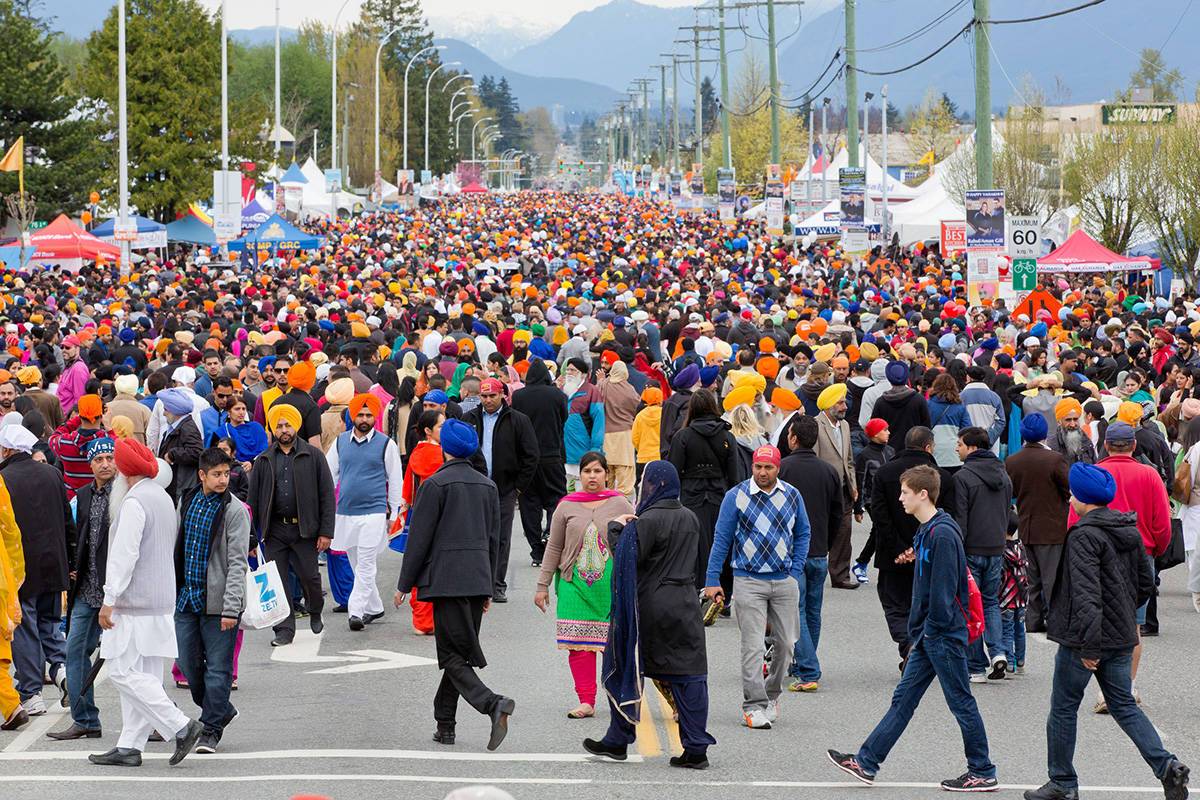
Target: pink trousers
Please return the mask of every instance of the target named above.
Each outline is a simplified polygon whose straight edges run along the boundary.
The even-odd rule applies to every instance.
[[[597,693],[597,651],[569,650],[569,665],[579,701],[594,707]]]

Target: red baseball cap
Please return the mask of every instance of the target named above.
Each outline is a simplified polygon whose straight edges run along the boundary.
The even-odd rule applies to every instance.
[[[480,393],[490,393],[503,394],[504,388],[502,382],[494,378],[487,378],[480,383]]]
[[[775,447],[771,445],[763,445],[754,450],[752,463],[769,463],[775,465],[776,467],[780,466],[781,460],[781,455],[779,450]]]

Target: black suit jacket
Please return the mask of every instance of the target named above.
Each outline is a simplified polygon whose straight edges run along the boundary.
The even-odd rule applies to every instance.
[[[68,542],[76,539],[76,532],[68,502],[62,474],[53,467],[33,460],[29,454],[17,453],[0,463],[0,474],[9,493],[16,522],[21,532],[26,574],[18,595],[23,601],[48,592],[60,592],[68,589]]]
[[[529,487],[539,462],[540,454],[536,435],[529,417],[503,403],[493,431],[493,440],[491,450],[493,463],[491,477],[502,497],[513,491],[523,492]],[[472,464],[486,476],[486,461],[483,456],[484,411],[481,405],[468,412],[462,420],[475,427],[480,440],[480,447],[471,458]]]

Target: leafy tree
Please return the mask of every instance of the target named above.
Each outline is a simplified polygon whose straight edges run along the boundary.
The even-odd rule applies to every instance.
[[[902,112],[889,100],[887,104],[887,119],[889,130],[896,130],[901,124],[903,117]]]
[[[914,155],[920,158],[932,150],[934,163],[941,160],[954,148],[954,134],[957,124],[953,111],[952,103],[947,105],[948,98],[943,94],[940,98],[931,87],[926,93],[920,105],[910,110],[908,116],[909,141]]]
[[[952,119],[957,120],[960,118],[959,108],[955,102],[949,97],[947,93],[943,92],[940,99],[941,103],[945,110]]]
[[[1102,136],[1077,137],[1070,142],[1063,180],[1067,201],[1079,206],[1083,226],[1095,235],[1100,242],[1115,252],[1125,252],[1135,233],[1143,224],[1144,209],[1138,201],[1136,184],[1144,175],[1145,164],[1142,155],[1147,149],[1145,140],[1150,135],[1141,125],[1111,126]]]
[[[208,14],[198,0],[127,0],[126,27],[129,167],[131,203],[143,214],[165,222],[184,210],[190,202],[212,195],[212,170],[220,168],[220,21]],[[114,132],[117,125],[117,9],[113,7],[101,28],[88,39],[88,62],[82,81],[90,96],[106,104],[105,124]],[[230,169],[246,161],[260,167],[268,150],[259,137],[263,120],[260,112],[230,103]],[[115,192],[117,177],[115,169],[105,171],[109,197]],[[116,162],[117,139],[115,133],[110,138],[109,159]]]
[[[1178,68],[1168,69],[1161,51],[1153,48],[1143,48],[1140,54],[1138,68],[1130,75],[1129,88],[1124,97],[1127,101],[1131,95],[1131,90],[1137,88],[1152,89],[1154,102],[1172,102],[1176,101],[1183,82],[1183,75]]]
[[[547,109],[538,106],[520,115],[523,130],[527,132],[528,144],[527,149],[529,153],[538,157],[537,164],[541,165],[543,169],[552,163],[559,144],[561,140],[558,131],[553,124]],[[528,164],[532,159],[527,159],[522,162]]]
[[[68,90],[66,71],[55,56],[52,39],[43,24],[27,15],[10,0],[0,0],[0,27],[5,33],[4,47],[0,49],[0,84],[10,89],[0,94],[0,136],[6,149],[20,136],[25,136],[25,191],[36,197],[41,216],[52,216],[62,212],[74,212],[82,208],[105,166],[99,140],[100,129],[94,120],[93,109]],[[19,176],[12,172],[0,174],[0,193],[17,193]]]
[[[512,93],[506,78],[502,77],[498,82],[489,76],[485,76],[478,89],[479,100],[488,110],[486,116],[490,116],[498,127],[500,135],[496,140],[493,148],[495,152],[502,152],[507,149],[527,149],[528,139],[522,125],[519,105]]]

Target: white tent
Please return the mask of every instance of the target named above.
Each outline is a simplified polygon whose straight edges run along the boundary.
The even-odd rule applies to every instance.
[[[308,182],[302,186],[302,191],[300,208],[306,215],[331,215],[334,201],[340,211],[350,211],[362,200],[358,196],[345,192],[331,193],[325,191],[325,180],[323,172],[310,157],[300,169]]]

